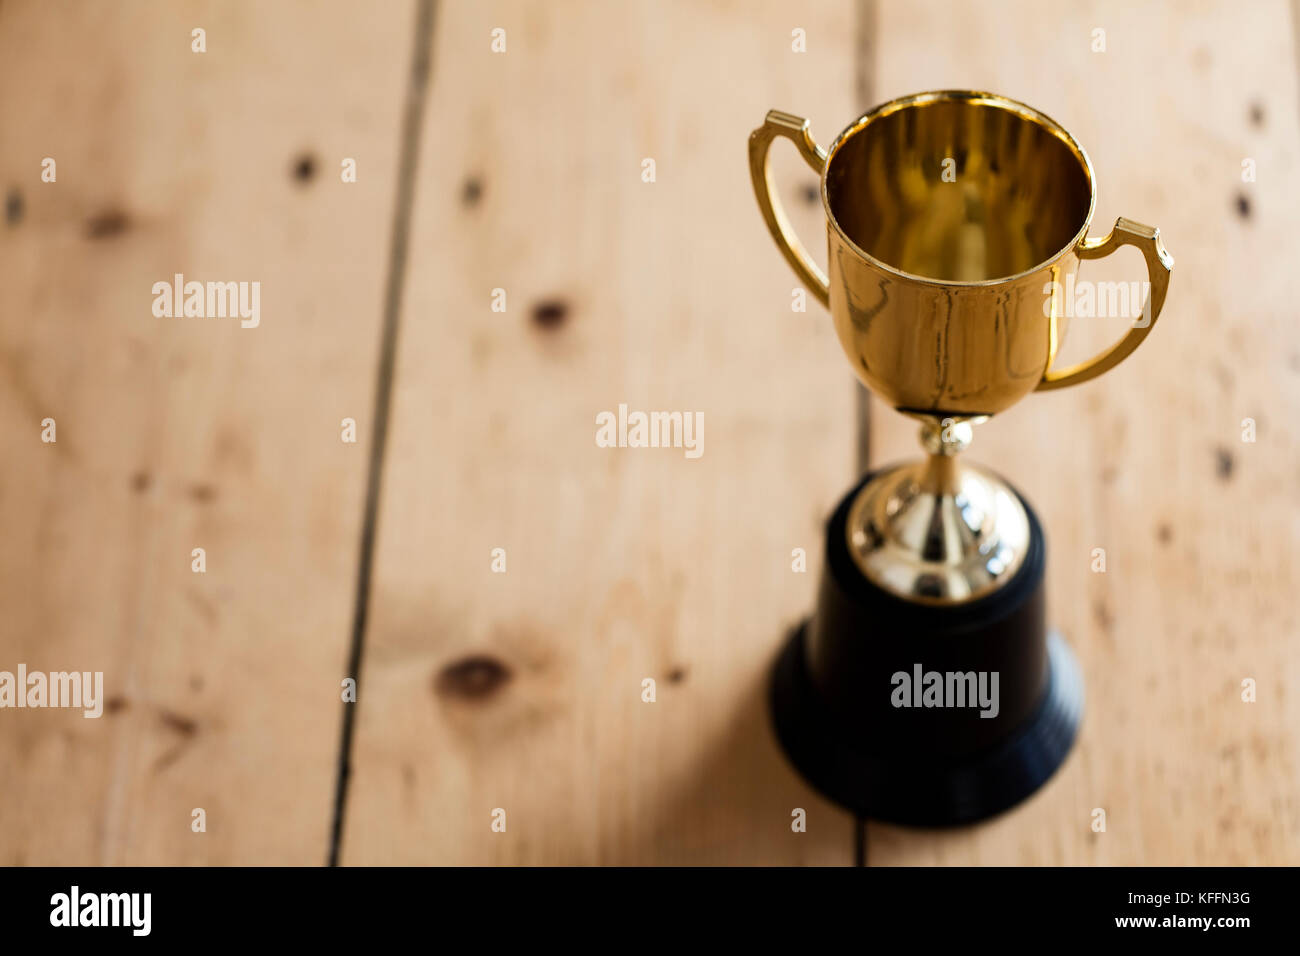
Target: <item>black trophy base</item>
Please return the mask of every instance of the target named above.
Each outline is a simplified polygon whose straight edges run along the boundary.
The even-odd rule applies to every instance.
[[[1045,547],[1041,527],[1029,506],[1031,548],[1015,577],[992,595],[961,607],[919,605],[888,594],[865,579],[848,554],[845,526],[853,489],[828,523],[826,563],[816,613],[790,636],[777,661],[771,689],[772,714],[779,743],[796,768],[819,792],[861,817],[907,825],[933,827],[967,824],[991,817],[1019,803],[1041,787],[1063,763],[1072,746],[1082,714],[1083,682],[1077,663],[1065,640],[1045,627],[1044,592]],[[993,719],[982,718],[978,707],[902,707],[891,692],[899,671],[909,674],[922,671],[999,673],[999,706]]]
[[[962,759],[919,753],[910,759],[897,755],[871,753],[869,738],[828,714],[811,689],[803,663],[805,626],[801,626],[786,644],[778,660],[772,688],[772,706],[777,735],[785,753],[804,778],[824,796],[862,817],[912,826],[939,827],[973,823],[995,815],[1023,801],[1045,783],[1062,764],[1072,746],[1081,714],[1084,685],[1069,646],[1054,631],[1048,638],[1050,681],[1039,711],[1016,734],[983,754]]]

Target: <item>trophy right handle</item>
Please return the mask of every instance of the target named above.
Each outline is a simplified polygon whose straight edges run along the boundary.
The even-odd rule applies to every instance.
[[[1163,308],[1174,260],[1163,246],[1158,228],[1145,225],[1120,217],[1108,235],[1100,239],[1084,238],[1075,249],[1080,260],[1102,258],[1124,245],[1133,245],[1141,251],[1146,262],[1150,285],[1149,300],[1143,304],[1143,317],[1133,325],[1125,336],[1108,350],[1089,360],[1061,370],[1047,369],[1036,389],[1040,391],[1066,387],[1087,381],[1109,371],[1134,351],[1150,331]],[[1151,319],[1146,320],[1148,306]]]
[[[829,309],[829,283],[826,275],[811,257],[792,229],[774,189],[768,166],[768,156],[772,142],[780,136],[791,140],[810,167],[820,176],[824,171],[827,155],[811,137],[809,120],[773,110],[768,112],[764,124],[752,132],[749,138],[749,163],[754,192],[763,217],[774,240],[797,275],[820,302]]]

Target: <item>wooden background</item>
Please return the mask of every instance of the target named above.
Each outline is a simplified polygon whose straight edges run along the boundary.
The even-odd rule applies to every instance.
[[[0,669],[104,670],[109,705],[98,722],[69,711],[0,711],[0,864],[852,863],[859,848],[853,820],[808,789],[778,754],[763,707],[768,667],[786,631],[812,607],[824,517],[855,476],[868,437],[872,464],[917,454],[912,425],[878,403],[864,406],[824,311],[790,312],[792,278],[760,223],[745,170],[745,139],[770,107],[809,116],[823,144],[874,103],[921,88],[984,87],[1030,102],[1064,123],[1090,151],[1099,178],[1098,233],[1120,215],[1159,225],[1177,263],[1165,314],[1144,347],[1118,370],[1083,388],[1034,397],[978,431],[971,454],[1015,479],[1048,525],[1050,614],[1077,648],[1089,685],[1082,739],[1061,772],[1026,804],[986,825],[940,834],[869,824],[871,864],[1232,864],[1300,862],[1300,664],[1297,655],[1300,334],[1292,291],[1300,157],[1296,16],[1283,2],[1093,3],[526,3],[6,3],[0,6],[0,442]],[[705,455],[595,448],[594,415],[618,406],[703,411]],[[262,325],[152,317],[150,286],[178,271],[193,279],[262,282]],[[806,166],[779,148],[775,168],[796,226],[820,250],[821,216]],[[1077,321],[1066,359],[1094,352],[1120,329]],[[1085,267],[1093,278],[1141,278],[1137,253]],[[340,703],[340,680],[356,673],[359,702]],[[810,552],[809,573],[790,572],[793,547]],[[358,182],[339,182],[342,158],[357,159]],[[508,573],[490,573],[491,549],[506,549]],[[193,547],[207,549],[207,574],[190,572]],[[344,417],[358,421],[358,444],[339,440]],[[790,832],[794,807],[808,810],[808,833]],[[39,441],[44,417],[57,419],[57,444]],[[190,52],[192,28],[207,30],[207,53]],[[45,156],[57,159],[57,183],[40,182]],[[1258,702],[1239,700],[1244,677],[1258,682]],[[507,53],[490,52],[494,27],[506,29]],[[207,833],[190,832],[194,807],[206,809]],[[640,701],[643,678],[658,681],[655,704]],[[657,182],[640,181],[644,157],[656,159]],[[1107,573],[1090,571],[1096,547],[1107,549]],[[1242,159],[1255,159],[1258,181],[1242,183]]]

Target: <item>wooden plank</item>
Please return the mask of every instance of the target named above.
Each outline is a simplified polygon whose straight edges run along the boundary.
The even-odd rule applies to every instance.
[[[0,668],[103,671],[109,707],[98,721],[67,710],[0,712],[0,860],[7,864],[320,863],[326,858],[340,714],[340,679],[349,636],[370,408],[412,14],[410,2],[321,11],[308,2],[249,3],[5,3],[0,9],[0,182],[7,191],[8,222],[0,230],[0,438],[8,455],[0,479]],[[260,326],[242,329],[237,319],[159,318],[151,314],[152,285],[179,273],[198,281],[259,281],[262,288]],[[341,158],[357,158],[358,182],[340,182]],[[358,444],[339,440],[344,417],[358,421]],[[57,419],[57,443],[39,440],[44,417]],[[191,572],[191,549],[206,548],[206,574]],[[206,810],[207,833],[191,833],[191,810]],[[191,30],[206,29],[206,53],[191,52]],[[57,161],[57,183],[41,183],[41,162]]]
[[[394,428],[387,465],[343,859],[349,863],[555,863],[851,862],[852,820],[807,790],[778,754],[765,712],[767,671],[785,631],[812,606],[824,516],[853,476],[853,385],[823,312],[791,313],[793,279],[763,228],[750,191],[744,155],[747,136],[771,107],[806,112],[827,139],[853,111],[853,11],[842,4],[717,6],[682,3],[513,3],[447,4],[440,10],[430,104],[395,387]],[[704,455],[692,461],[679,449],[597,448],[595,415],[618,408],[704,412]],[[823,250],[814,176],[783,150],[776,166],[802,233]],[[793,547],[809,551],[808,574],[791,573]],[[792,809],[808,811],[808,833],[791,833]],[[791,52],[793,29],[807,30],[808,54]],[[491,572],[492,549],[506,549],[506,573]],[[643,678],[657,680],[657,702],[641,701]],[[491,52],[491,30],[505,29],[506,53]],[[641,181],[643,158],[656,160],[656,182]],[[492,831],[494,808],[506,810],[506,832]],[[490,310],[496,288],[507,292],[505,313]]]
[[[989,88],[1037,106],[1070,128],[1091,154],[1100,186],[1094,233],[1104,233],[1119,214],[1159,226],[1177,263],[1164,316],[1142,348],[1119,369],[1077,389],[1032,397],[1000,419],[979,428],[970,455],[1006,473],[1030,498],[1048,528],[1050,614],[1074,644],[1086,672],[1088,699],[1081,742],[1061,773],[1025,806],[987,825],[955,833],[928,834],[872,825],[872,863],[1107,864],[1243,864],[1300,862],[1300,704],[1294,648],[1300,519],[1295,492],[1300,450],[1286,414],[1300,401],[1300,340],[1289,287],[1300,160],[1297,153],[1296,51],[1283,2],[1053,6],[1027,2],[964,5],[935,1],[881,5],[875,84],[881,100],[930,87]],[[877,402],[872,429],[878,463],[916,455],[913,426]],[[1119,335],[1123,324],[1078,321],[1071,327],[1068,360],[1084,357]],[[1094,279],[1142,278],[1134,254],[1104,266],[1086,262],[1083,273]],[[1247,677],[1258,681],[1258,703],[1242,703],[1240,683]],[[1107,573],[1091,572],[1093,548],[1106,548]],[[1242,183],[1244,158],[1257,161],[1258,182]],[[1242,443],[1244,418],[1257,422],[1258,442]],[[1094,807],[1107,812],[1106,833],[1091,831]],[[1106,52],[1092,52],[1093,29],[1105,29]]]

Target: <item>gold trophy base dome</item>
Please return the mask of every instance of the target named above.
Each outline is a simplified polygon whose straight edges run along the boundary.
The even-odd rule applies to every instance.
[[[879,472],[859,493],[850,510],[847,531],[849,551],[862,574],[880,587],[914,601],[940,604],[973,601],[1000,586],[1018,572],[1030,544],[1030,528],[1026,511],[1017,493],[995,473],[976,465],[964,463],[957,455],[971,442],[972,422],[947,420],[922,424],[921,439],[928,454],[924,461],[907,463]]]

